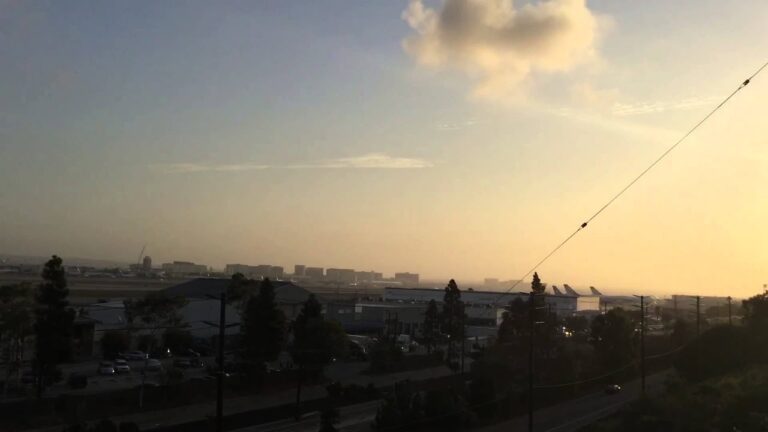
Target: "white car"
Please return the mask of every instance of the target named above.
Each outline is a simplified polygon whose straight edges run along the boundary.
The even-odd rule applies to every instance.
[[[110,362],[101,362],[98,367],[97,372],[101,375],[113,375],[115,374],[115,370],[112,363]]]
[[[130,373],[131,369],[126,360],[118,359],[119,360],[115,360],[114,366],[113,366],[116,373]]]
[[[157,359],[151,359],[151,358],[146,361],[146,368],[144,368],[148,371],[158,371],[162,370],[162,363]]]
[[[123,355],[126,360],[145,360],[148,356],[147,354],[141,351],[129,351]]]

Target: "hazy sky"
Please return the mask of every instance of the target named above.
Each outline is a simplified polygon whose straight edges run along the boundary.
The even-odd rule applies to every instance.
[[[422,273],[422,277],[467,280],[519,277],[767,59],[768,2],[696,0],[508,1],[501,0],[395,1],[50,1],[0,1],[0,252],[134,260],[143,244],[155,261],[189,260],[219,267],[226,263],[332,266]],[[768,127],[768,71],[538,271],[546,283],[588,285],[627,292],[749,295],[768,282]]]

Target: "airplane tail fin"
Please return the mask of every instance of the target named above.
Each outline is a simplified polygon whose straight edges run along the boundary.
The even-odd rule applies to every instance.
[[[564,284],[565,291],[567,295],[568,295],[577,297],[581,295],[578,293],[567,284]]]

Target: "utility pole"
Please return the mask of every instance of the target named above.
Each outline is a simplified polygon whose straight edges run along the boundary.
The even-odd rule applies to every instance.
[[[462,377],[464,376],[465,364],[465,342],[466,338],[465,331],[465,317],[463,314],[462,318],[462,322],[461,335],[462,339],[461,344],[461,357],[460,370]]]
[[[675,320],[679,319],[678,318],[678,311],[677,296],[675,295],[673,295],[673,299],[674,315]]]
[[[531,292],[529,295],[529,338],[528,373],[528,430],[530,432],[534,430],[533,425],[534,403],[533,399],[534,385],[534,331],[535,319],[534,315],[535,311],[535,302],[534,304],[535,293]]]
[[[219,367],[217,383],[217,394],[216,423],[218,432],[223,432],[223,396],[224,366],[224,346],[226,322],[226,312],[225,308],[226,302],[226,292],[222,292],[220,302],[219,333],[218,359]]]
[[[641,396],[645,396],[646,385],[645,342],[645,335],[646,325],[645,321],[646,317],[645,295],[636,296],[640,299],[640,307],[639,305],[640,313],[640,361],[641,383]],[[634,307],[638,307],[635,304]]]
[[[728,318],[729,326],[732,326],[732,297],[730,296],[727,297],[728,303]]]
[[[701,296],[696,296],[696,334],[698,338],[700,334],[701,315],[700,312],[700,304]]]
[[[644,398],[646,389],[646,375],[645,352],[645,311],[644,296],[640,296],[641,325],[641,390],[641,394]]]
[[[223,290],[218,299],[220,302],[220,307],[219,320],[218,324],[207,321],[203,321],[204,323],[214,327],[218,327],[219,331],[218,342],[218,351],[217,360],[219,368],[217,375],[217,395],[216,418],[216,432],[224,432],[223,421],[223,386],[225,374],[224,361],[225,329],[227,328],[239,325],[239,323],[234,323],[226,324],[226,290]],[[208,297],[212,299],[217,299],[217,297],[209,295]]]

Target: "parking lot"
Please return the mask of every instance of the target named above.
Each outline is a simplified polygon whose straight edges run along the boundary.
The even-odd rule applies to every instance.
[[[127,362],[130,367],[130,371],[107,375],[99,373],[99,367],[102,360],[91,360],[89,361],[61,365],[62,375],[62,380],[47,388],[44,394],[52,396],[63,394],[87,394],[131,388],[142,385],[142,373],[145,362],[141,360],[128,360]],[[145,385],[162,385],[166,380],[166,372],[169,368],[173,368],[174,358],[160,359],[163,367],[159,370],[148,370],[144,379]],[[180,369],[183,373],[182,380],[200,378],[208,375],[207,365],[215,364],[215,359],[208,357],[200,358],[206,367],[195,367]],[[73,375],[79,375],[87,377],[87,387],[76,389],[69,385],[68,378]],[[26,384],[30,392],[34,392],[34,384]],[[28,366],[23,370],[29,370]]]

